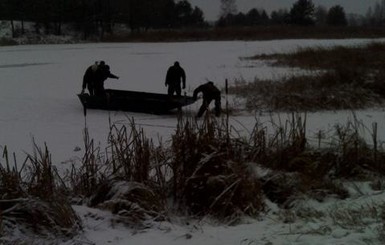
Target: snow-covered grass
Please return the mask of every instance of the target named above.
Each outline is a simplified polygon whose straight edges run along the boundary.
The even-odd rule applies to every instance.
[[[240,77],[246,79],[280,77],[297,70],[271,67],[261,61],[247,61],[238,58],[264,53],[288,52],[300,47],[363,44],[373,40],[300,40],[236,42],[146,43],[43,45],[0,47],[1,60],[0,67],[2,74],[0,96],[1,107],[0,112],[0,145],[15,153],[17,162],[22,162],[26,152],[33,152],[32,138],[39,145],[46,143],[52,155],[53,164],[64,173],[73,163],[77,165],[84,153],[83,144],[84,127],[87,126],[91,138],[103,149],[106,145],[110,121],[120,124],[127,124],[127,118],[133,118],[149,139],[167,141],[177,129],[177,115],[160,116],[130,113],[89,110],[86,119],[76,95],[81,89],[82,76],[86,68],[96,60],[105,60],[111,67],[113,73],[119,75],[120,79],[106,81],[106,87],[122,89],[165,93],[164,80],[166,69],[177,59],[187,72],[187,93],[191,95],[193,88],[210,79],[223,89],[226,78],[231,82]],[[382,244],[378,239],[383,232],[383,190],[375,190],[361,183],[350,181],[343,184],[349,187],[350,197],[342,201],[331,198],[318,202],[304,197],[296,202],[294,208],[285,210],[267,201],[267,211],[257,219],[249,219],[236,226],[218,224],[207,218],[199,219],[175,217],[170,221],[154,222],[152,228],[140,231],[128,229],[116,221],[111,213],[83,206],[73,206],[84,223],[84,230],[79,236],[63,244],[152,244],[156,241],[161,244]],[[382,146],[385,139],[384,114],[382,107],[368,110],[308,113],[306,132],[317,143],[317,134],[322,131],[328,140],[327,132],[333,132],[336,124],[344,124],[348,121],[361,121],[363,137],[371,138],[370,129],[372,123],[377,122],[378,145]],[[273,124],[290,119],[291,115],[263,113],[251,115],[245,112],[230,116],[229,121],[236,132],[242,135],[250,135],[257,120],[271,130]],[[194,114],[199,106],[199,102],[183,109],[186,114]],[[228,97],[230,104],[237,102]],[[60,244],[59,239],[50,242]]]

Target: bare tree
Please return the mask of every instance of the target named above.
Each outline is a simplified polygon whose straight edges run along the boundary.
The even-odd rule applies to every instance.
[[[233,15],[235,15],[237,12],[236,0],[221,0],[221,8],[220,17],[224,17],[230,14]]]
[[[375,26],[384,26],[385,24],[385,0],[383,0],[376,2],[376,4],[374,6],[369,8],[366,14],[366,20],[367,24]]]
[[[315,20],[317,25],[322,26],[326,25],[327,15],[328,15],[328,11],[325,6],[320,5],[315,8],[315,14],[314,12]]]

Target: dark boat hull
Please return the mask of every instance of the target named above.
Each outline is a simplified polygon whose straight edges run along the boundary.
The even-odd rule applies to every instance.
[[[124,111],[139,112],[157,114],[165,114],[175,109],[180,109],[181,107],[189,105],[196,101],[190,96],[168,96],[167,94],[149,93],[145,92],[129,91],[106,89],[106,96],[102,97],[98,96],[91,96],[87,94],[77,94],[85,110],[86,109],[94,109],[109,110]]]

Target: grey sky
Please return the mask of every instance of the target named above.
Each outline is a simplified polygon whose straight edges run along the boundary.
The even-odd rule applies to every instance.
[[[265,9],[270,15],[271,11],[285,8],[289,10],[291,7],[297,0],[236,0],[236,4],[239,11],[246,13],[250,8]],[[365,15],[369,7],[373,7],[375,3],[381,0],[313,0],[313,2],[316,6],[321,5],[327,8],[336,5],[340,5],[344,8],[346,13],[353,13]],[[206,20],[217,20],[219,15],[220,7],[220,0],[188,0],[193,6],[197,6],[202,9],[205,15]]]

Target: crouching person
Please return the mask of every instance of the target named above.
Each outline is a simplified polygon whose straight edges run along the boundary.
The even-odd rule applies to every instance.
[[[210,104],[213,99],[215,102],[215,117],[219,117],[221,113],[221,94],[220,90],[216,87],[212,81],[210,81],[206,83],[201,85],[194,90],[193,96],[195,100],[197,99],[197,95],[200,93],[204,94],[203,95],[203,101],[198,113],[196,116],[197,118],[201,117],[206,110],[208,110]]]

